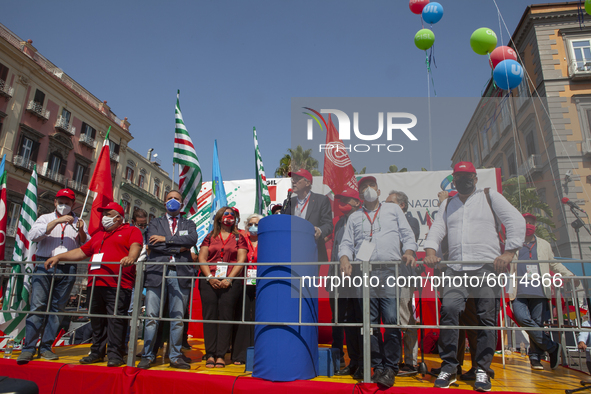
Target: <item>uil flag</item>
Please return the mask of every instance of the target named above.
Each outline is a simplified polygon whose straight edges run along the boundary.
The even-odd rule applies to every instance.
[[[212,196],[211,213],[211,217],[210,232],[213,228],[213,219],[217,211],[221,208],[227,205],[227,197],[224,186],[222,178],[221,171],[219,164],[217,144],[217,140],[215,140],[214,143],[213,163],[212,170]]]
[[[263,215],[267,215],[271,201],[270,194],[267,185],[263,162],[258,143],[256,128],[253,127],[253,131],[255,151],[256,180],[256,195],[254,212]]]
[[[175,109],[175,133],[173,163],[180,165],[179,186],[179,190],[182,196],[184,205],[184,211],[193,215],[197,213],[198,207],[197,199],[202,185],[202,174],[199,162],[194,146],[185,126],[182,116],[179,101],[180,89],[177,93],[177,101]]]
[[[113,202],[113,196],[112,179],[110,163],[110,148],[109,141],[110,125],[109,127],[100,154],[94,169],[93,175],[87,190],[95,192],[88,229],[90,235],[92,235],[100,229],[102,213],[96,209],[105,206],[110,202]]]
[[[325,150],[323,183],[329,186],[334,194],[339,194],[346,189],[358,190],[357,182],[352,164],[346,149],[334,125],[330,116],[329,117],[327,127],[327,132],[326,143],[327,149]]]

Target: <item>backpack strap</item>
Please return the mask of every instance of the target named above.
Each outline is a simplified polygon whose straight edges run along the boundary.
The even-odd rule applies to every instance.
[[[503,231],[501,225],[500,227],[499,222],[496,214],[493,208],[491,199],[490,194],[490,188],[485,188],[484,191],[486,198],[494,218],[495,222],[495,228],[497,232],[497,234],[501,243],[504,243],[504,237],[501,235]]]

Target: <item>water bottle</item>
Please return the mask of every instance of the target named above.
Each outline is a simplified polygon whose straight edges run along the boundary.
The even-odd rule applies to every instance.
[[[14,347],[14,340],[13,338],[9,338],[7,342],[4,350],[4,354],[3,358],[6,359],[11,359]]]
[[[520,344],[520,355],[523,357],[527,356],[526,355],[526,348],[524,343],[522,341]]]

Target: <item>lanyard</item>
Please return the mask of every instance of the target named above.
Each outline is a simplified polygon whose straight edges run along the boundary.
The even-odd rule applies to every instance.
[[[104,232],[100,247],[98,253],[101,253],[102,248],[105,240],[111,236],[116,231],[109,232],[111,233]]]
[[[61,241],[60,246],[63,245],[64,239],[64,237],[65,229],[67,225],[65,223],[61,223],[62,227],[61,237]]]
[[[534,241],[531,246],[530,248],[527,244],[523,245],[529,249],[529,258],[531,261],[532,257],[532,250],[535,245],[536,245],[536,241]]]
[[[232,236],[232,234],[229,234],[225,241],[223,239],[221,234],[220,232],[219,237],[222,243],[221,253],[221,257],[222,263],[224,260],[224,249],[226,245],[229,241],[229,240]]]
[[[302,214],[306,208],[306,207],[309,202],[311,195],[311,193],[309,193],[304,204],[300,210],[299,206],[299,202],[298,200],[298,205],[296,208],[296,212],[297,212],[298,209],[300,213],[299,215],[296,213],[296,216],[301,217]]]
[[[370,231],[370,242],[372,241],[373,233],[373,226],[377,216],[381,208],[381,202],[380,204],[374,215],[373,219],[370,219],[370,218],[364,206],[363,211],[367,218],[370,223],[371,228]]]
[[[256,246],[251,243],[250,237],[245,238],[247,239],[249,245],[252,252],[249,257],[249,262],[254,262],[253,260],[254,256],[258,256],[258,241]]]

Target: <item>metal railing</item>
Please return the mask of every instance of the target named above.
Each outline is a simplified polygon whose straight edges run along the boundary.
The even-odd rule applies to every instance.
[[[111,160],[112,160],[118,163],[120,159],[119,155],[114,152],[110,152],[110,156]]]
[[[93,148],[96,148],[98,142],[91,137],[85,134],[80,134],[79,138],[79,142],[83,143]]]
[[[55,128],[63,131],[71,135],[75,135],[76,128],[72,126],[72,125],[68,120],[68,119],[61,116],[59,116],[54,126]]]
[[[13,87],[9,87],[6,81],[0,79],[0,95],[4,96],[8,98],[12,98],[14,93],[14,89]]]
[[[43,119],[48,120],[50,116],[50,111],[44,110],[42,105],[32,100],[30,100],[28,104],[26,109],[30,112],[39,117]]]
[[[64,175],[60,174],[58,173],[60,172],[50,170],[48,165],[44,165],[39,174],[40,175],[50,179],[55,182],[60,184],[64,184],[65,183],[64,179]],[[48,164],[47,162],[43,164]]]
[[[18,167],[24,168],[30,171],[32,171],[36,163],[33,161],[29,159],[22,156],[15,155],[14,157],[13,155],[13,164]]]
[[[362,322],[338,322],[338,302],[335,302],[334,314],[336,323],[302,322],[302,301],[305,297],[304,293],[306,277],[293,272],[290,276],[257,276],[249,279],[274,281],[286,280],[299,282],[297,294],[299,309],[297,322],[270,322],[245,320],[245,297],[247,285],[243,285],[242,320],[173,319],[164,317],[164,306],[161,302],[158,318],[140,315],[141,308],[134,307],[131,316],[124,314],[117,314],[121,289],[122,270],[117,274],[109,275],[95,274],[91,271],[87,274],[66,274],[77,278],[106,277],[117,278],[117,285],[113,315],[94,314],[91,308],[95,287],[90,285],[87,300],[88,309],[79,309],[75,312],[50,312],[50,305],[43,311],[32,312],[10,310],[10,313],[70,316],[82,316],[90,318],[114,318],[130,320],[130,332],[127,362],[127,366],[135,366],[137,349],[137,341],[140,324],[147,320],[170,321],[181,321],[185,323],[215,323],[278,326],[359,327],[362,333],[363,343],[364,381],[369,382],[371,374],[371,360],[370,333],[381,328],[412,329],[451,329],[521,331],[552,331],[560,334],[563,350],[562,361],[571,358],[566,346],[565,333],[576,331],[581,332],[591,332],[591,327],[583,327],[580,309],[582,305],[580,299],[586,300],[589,296],[587,284],[591,276],[565,277],[553,276],[547,284],[553,287],[557,300],[565,299],[567,308],[571,305],[575,307],[575,319],[571,319],[571,325],[565,327],[562,302],[556,302],[556,317],[552,316],[551,324],[543,327],[520,327],[508,325],[507,311],[504,306],[499,313],[500,324],[491,326],[440,325],[439,296],[433,297],[435,304],[435,324],[428,325],[422,324],[407,325],[395,324],[373,324],[370,316],[371,286],[363,285],[360,300],[364,312]],[[379,262],[354,262],[350,264],[360,266],[359,276],[370,279],[375,272],[371,267],[377,264],[383,265],[377,269],[388,269],[393,278],[399,278],[399,261]],[[165,268],[170,263],[150,262],[137,262],[134,295],[132,305],[141,305],[145,270],[147,265],[161,265]],[[165,293],[166,278],[189,279],[191,283],[188,311],[191,317],[193,309],[193,294],[198,280],[208,280],[203,276],[169,276],[166,269],[162,269],[161,293]],[[495,284],[510,279],[518,282],[522,277],[505,273],[497,274],[492,272],[483,276],[479,286],[489,286],[492,280]],[[436,296],[441,286],[435,278],[445,278],[445,273],[442,275],[420,275],[420,283],[423,289],[432,286]],[[288,266],[293,267],[323,265],[340,263],[314,262],[296,262],[294,263],[256,263],[257,267],[270,266]],[[464,262],[441,262],[446,264],[479,265],[492,265],[492,262],[468,261]],[[396,286],[396,320],[400,323],[400,288]],[[24,269],[19,273],[12,273],[12,279],[22,276],[49,275],[44,273],[27,273]],[[499,288],[497,301],[506,299],[505,286]],[[191,262],[175,262],[175,266],[194,266],[200,264]],[[48,299],[52,299],[53,285],[55,274],[50,274],[52,279]],[[253,263],[224,263],[229,266],[247,266]],[[502,336],[502,345],[503,367],[505,364],[505,344]],[[584,285],[582,290],[575,285],[575,280],[580,280]],[[556,263],[556,260],[538,260],[537,263]],[[568,263],[590,263],[591,261],[569,260]],[[515,264],[531,264],[533,261],[514,261]],[[85,262],[61,262],[65,264],[90,264]],[[243,274],[232,279],[237,280],[246,279]],[[570,283],[570,289],[562,284]],[[100,264],[119,264],[104,262]],[[468,275],[470,271],[461,271]],[[227,277],[218,277],[221,281]],[[334,296],[338,298],[338,289]],[[423,308],[421,299],[419,308]]]

